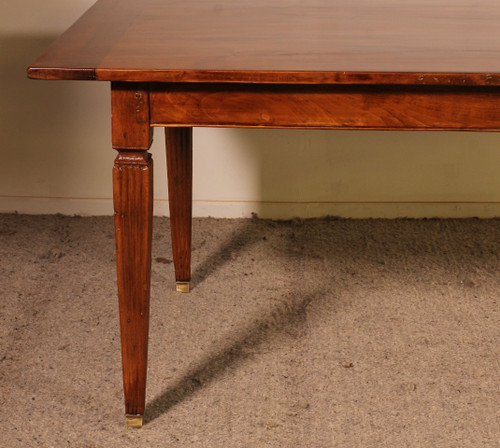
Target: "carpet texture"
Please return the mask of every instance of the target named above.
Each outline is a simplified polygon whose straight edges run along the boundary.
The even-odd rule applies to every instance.
[[[126,429],[124,422],[115,271],[113,222],[111,217],[89,217],[0,215],[0,414],[2,447],[205,447],[343,447],[500,447],[500,322],[498,301],[500,290],[500,220],[299,220],[291,221],[195,219],[193,233],[193,288],[190,294],[175,293],[168,219],[154,218],[151,318],[146,423],[141,430]]]

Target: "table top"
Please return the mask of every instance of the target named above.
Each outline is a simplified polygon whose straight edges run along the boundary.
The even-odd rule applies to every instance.
[[[500,0],[196,0],[98,0],[78,21],[61,36],[28,69],[28,77],[46,79],[91,79],[113,81],[178,82],[294,83],[467,85],[500,86]]]

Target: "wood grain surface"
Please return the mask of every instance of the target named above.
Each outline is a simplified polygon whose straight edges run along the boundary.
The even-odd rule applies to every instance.
[[[144,151],[131,152],[119,151],[113,170],[113,188],[114,198],[117,271],[120,321],[124,391],[125,397],[125,413],[135,415],[144,413],[147,367],[149,320],[151,265],[153,191],[153,170],[151,155]]]
[[[429,0],[255,0],[251,1],[235,0],[99,0],[79,21],[56,41],[28,70],[29,77],[49,79],[92,79],[121,81],[194,82],[414,84],[458,85],[500,85],[500,3],[496,0],[442,0],[438,2]]]
[[[498,131],[500,122],[500,88],[496,87],[384,86],[272,85],[238,84],[225,85],[198,83],[192,84],[153,84],[150,95],[151,107],[151,123],[155,126],[201,126],[342,129],[469,130]]]
[[[112,144],[114,149],[141,150],[148,150],[151,145],[153,137],[153,129],[150,124],[149,85],[140,83],[111,82],[111,89],[112,129]]]
[[[192,180],[193,158],[192,154],[193,140],[192,128],[179,128],[171,127],[165,129],[167,170],[169,204],[172,241],[173,258],[175,269],[176,282],[189,282],[191,278],[191,244],[192,222]]]

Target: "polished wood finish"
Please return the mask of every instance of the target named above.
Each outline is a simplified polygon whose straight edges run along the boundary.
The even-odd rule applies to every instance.
[[[136,83],[114,82],[111,85],[112,127],[112,144],[114,149],[142,150],[146,150],[150,148],[153,136],[153,129],[150,124],[149,88],[148,84]]]
[[[386,84],[487,85],[500,85],[500,3],[496,0],[407,0],[403,1],[373,0],[220,0],[216,2],[201,0],[99,0],[82,18],[50,47],[28,70],[29,77],[48,79],[93,79],[119,81],[176,82],[311,83]]]
[[[117,261],[117,269],[122,355],[125,408],[127,414],[135,415],[144,413],[146,383],[149,318],[152,226],[153,189],[153,176],[151,155],[143,151],[139,152],[120,151],[113,168],[113,183]]]
[[[113,168],[113,183],[117,263],[117,271],[125,406],[128,424],[137,425],[144,413],[147,369],[151,262],[152,223],[153,207],[153,171],[151,154],[147,153],[152,141],[152,129],[150,125],[149,100],[149,88],[148,84],[113,82],[111,88],[112,122],[112,144],[119,152]]]
[[[175,271],[176,282],[189,282],[191,278],[191,240],[192,216],[192,128],[181,128],[174,127],[165,129],[168,187],[173,256]]]
[[[336,86],[314,85],[263,85],[241,84],[230,85],[210,84],[169,84],[153,84],[151,95],[151,121],[154,126],[217,126],[326,129],[405,129],[424,130],[428,129],[455,130],[497,130],[500,122],[500,88],[484,88],[470,87],[466,89],[453,87],[419,86],[411,88],[407,86]]]
[[[28,76],[33,78],[50,79],[97,80],[96,69],[100,63],[112,49],[126,31],[135,21],[137,16],[143,9],[142,3],[134,0],[102,0],[97,2],[71,27],[56,40],[47,50],[28,70]]]
[[[119,300],[126,413],[132,426],[142,423],[145,399],[151,258],[152,186],[152,161],[149,153],[153,126],[165,126],[173,250],[177,283],[190,281],[192,176],[192,126],[215,126],[340,129],[500,130],[500,2],[496,0],[402,0],[251,0],[100,0],[28,68],[28,77],[43,79],[90,79],[111,81],[112,127],[113,147],[119,151],[113,171]],[[178,290],[188,289],[185,282]]]

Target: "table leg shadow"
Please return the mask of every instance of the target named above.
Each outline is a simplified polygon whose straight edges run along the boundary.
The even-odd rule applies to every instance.
[[[264,313],[261,317],[246,328],[242,328],[240,333],[233,342],[221,347],[217,353],[200,359],[196,366],[188,370],[174,383],[170,385],[159,395],[146,405],[144,420],[145,425],[160,417],[182,401],[188,398],[207,385],[221,377],[226,370],[246,359],[254,349],[284,333],[293,337],[306,323],[307,309],[311,302],[320,299],[321,294],[308,293],[304,295],[298,293],[294,293],[286,297],[269,312]]]

